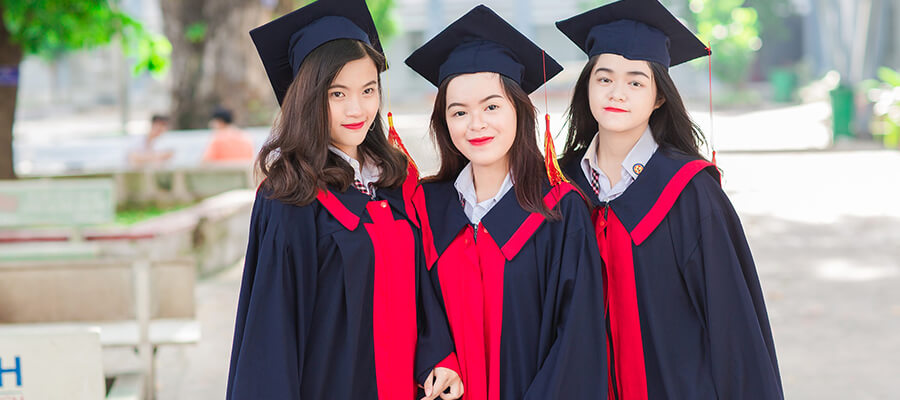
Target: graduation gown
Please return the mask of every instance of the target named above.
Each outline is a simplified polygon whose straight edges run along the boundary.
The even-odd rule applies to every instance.
[[[599,203],[596,196],[591,196],[598,243],[603,257],[610,361],[610,398],[634,400],[653,399],[783,399],[783,393],[771,331],[756,269],[738,216],[720,185],[718,172],[712,164],[669,149],[659,148],[646,164],[641,174],[621,196],[607,203]],[[563,170],[585,193],[594,194],[580,167],[581,154]]]
[[[267,190],[259,189],[253,209],[249,241],[237,314],[226,399],[414,399],[417,381],[421,383],[436,364],[457,369],[447,322],[426,269],[418,228],[410,221],[411,195],[417,184],[415,175],[411,173],[407,181],[400,189],[379,188],[375,200],[351,187],[342,193],[332,188],[320,192],[317,200],[301,208],[267,198]]]
[[[444,304],[454,341],[467,400],[536,399],[606,399],[604,331],[601,318],[596,317],[602,309],[602,289],[599,251],[595,241],[588,208],[572,185],[562,184],[547,191],[545,203],[561,212],[562,220],[546,222],[540,214],[527,212],[519,206],[514,190],[508,191],[481,221],[476,234],[464,212],[453,182],[424,183],[413,199],[421,223],[427,263],[431,277]]]

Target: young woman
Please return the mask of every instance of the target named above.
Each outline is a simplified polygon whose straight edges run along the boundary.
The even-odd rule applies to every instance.
[[[446,319],[424,265],[420,236],[412,221],[411,196],[418,178],[408,171],[406,156],[389,145],[379,113],[381,92],[379,74],[386,67],[372,19],[363,0],[319,0],[251,32],[282,108],[281,115],[257,162],[266,179],[259,188],[253,210],[242,288],[239,300],[227,392],[227,399],[415,399],[418,384],[431,383],[439,392],[448,387],[461,391]]]
[[[603,256],[609,348],[610,399],[783,399],[772,337],[757,273],[739,219],[720,185],[718,170],[700,155],[701,132],[690,119],[668,72],[668,67],[709,54],[704,45],[655,0],[623,0],[557,23],[558,27],[590,56],[577,82],[569,110],[569,131],[562,164],[567,175],[592,199],[598,242]]]
[[[527,95],[544,83],[542,50],[485,6],[477,6],[416,51],[405,62],[439,88],[431,118],[431,135],[436,141],[441,159],[440,171],[421,186],[413,201],[422,226],[427,263],[448,315],[465,388],[464,399],[589,399],[606,398],[603,319],[593,317],[602,306],[599,254],[587,207],[578,192],[568,183],[549,184],[543,158],[537,146],[535,109]],[[547,78],[563,69],[547,56]]]

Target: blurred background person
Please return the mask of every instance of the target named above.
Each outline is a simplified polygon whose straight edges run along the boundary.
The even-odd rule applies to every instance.
[[[152,115],[150,128],[147,134],[135,138],[135,142],[129,147],[128,158],[129,165],[137,167],[151,165],[155,165],[164,163],[171,159],[174,153],[172,149],[159,150],[155,147],[158,140],[163,134],[169,130],[170,120],[169,116],[158,114]]]
[[[233,161],[250,161],[254,158],[255,153],[252,140],[248,134],[233,125],[233,119],[231,111],[225,108],[217,107],[213,113],[209,125],[213,132],[213,137],[204,154],[203,161],[208,162]]]

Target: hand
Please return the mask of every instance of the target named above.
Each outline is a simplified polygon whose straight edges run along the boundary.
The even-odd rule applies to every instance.
[[[433,400],[439,397],[443,400],[451,400],[460,398],[464,392],[463,385],[460,378],[455,371],[447,368],[439,367],[431,371],[425,381],[424,387],[425,395],[421,400]]]

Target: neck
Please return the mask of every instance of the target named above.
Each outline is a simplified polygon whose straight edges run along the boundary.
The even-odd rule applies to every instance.
[[[353,159],[359,162],[360,160],[359,159],[358,146],[342,146],[338,144],[332,144]]]
[[[496,196],[509,172],[508,162],[505,156],[503,160],[487,165],[472,165],[472,171],[476,194],[477,201],[481,202]]]
[[[629,131],[619,132],[613,132],[600,129],[598,133],[597,152],[598,164],[609,177],[611,173],[605,169],[617,170],[632,149],[640,139],[649,124],[643,124]],[[614,175],[618,176],[618,172]]]

